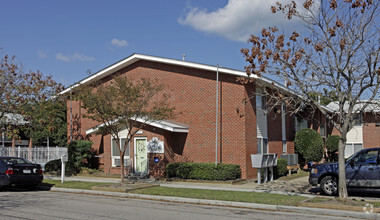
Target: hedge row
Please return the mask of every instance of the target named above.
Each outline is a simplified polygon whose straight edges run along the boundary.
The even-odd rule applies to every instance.
[[[233,180],[241,178],[241,170],[239,165],[229,164],[219,164],[216,166],[212,163],[168,163],[166,171],[168,179],[174,177],[184,179],[210,180]]]

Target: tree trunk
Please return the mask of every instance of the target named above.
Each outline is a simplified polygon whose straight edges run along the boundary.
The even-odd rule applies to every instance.
[[[121,168],[120,175],[121,173],[121,184],[124,184],[124,152],[121,152],[120,154]]]
[[[346,138],[347,132],[343,133],[341,133],[341,136],[339,140],[339,151],[338,155],[339,175],[339,183],[338,181],[339,189],[338,187],[339,197],[341,199],[347,199],[348,197],[346,181],[345,159],[344,155],[345,151]]]

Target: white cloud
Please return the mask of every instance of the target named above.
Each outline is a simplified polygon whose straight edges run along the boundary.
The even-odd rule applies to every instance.
[[[124,47],[128,45],[128,42],[124,40],[120,40],[115,38],[111,40],[111,44],[116,46],[119,47]]]
[[[44,51],[38,51],[38,57],[42,59],[47,58],[47,53]]]
[[[96,58],[86,56],[77,52],[72,55],[63,55],[62,53],[58,53],[56,56],[56,59],[59,60],[66,62],[81,61],[92,61]]]
[[[192,27],[197,30],[208,33],[221,35],[230,40],[246,42],[251,34],[258,34],[264,27],[266,28],[274,25],[279,26],[282,24],[288,23],[283,14],[280,13],[272,14],[270,7],[274,5],[279,0],[229,0],[226,6],[215,11],[209,12],[205,9],[201,9],[196,7],[190,7],[186,15],[178,18],[178,22],[183,25],[187,25]]]

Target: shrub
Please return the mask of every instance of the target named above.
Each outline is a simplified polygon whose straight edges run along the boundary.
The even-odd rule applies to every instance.
[[[328,137],[326,141],[326,146],[327,150],[331,151],[329,152],[334,152],[338,151],[339,143],[339,139],[341,138],[337,135],[332,135]]]
[[[241,177],[241,170],[239,165],[227,164],[218,164],[216,167],[214,163],[168,163],[166,172],[168,178],[177,177],[183,179],[187,179],[210,180],[232,180],[237,179]]]
[[[56,172],[61,171],[61,159],[58,159],[56,160],[49,161],[47,164],[46,162],[44,170],[46,172]]]
[[[287,173],[287,160],[285,159],[280,159],[280,157],[277,161],[277,166],[275,168],[274,172],[277,177],[286,175]]]
[[[327,158],[329,162],[333,162],[338,161],[338,155],[336,154],[338,151],[339,145],[339,141],[340,137],[337,135],[332,135],[328,137],[326,141],[326,145],[328,158]]]
[[[90,167],[90,161],[93,156],[93,152],[91,150],[92,142],[88,141],[80,140],[76,141],[73,141],[69,143],[68,150],[68,167],[72,172],[77,173],[81,170],[82,167]]]
[[[306,162],[313,161],[319,161],[322,159],[323,155],[323,142],[322,138],[318,132],[314,130],[306,128],[297,132],[295,138],[295,145],[296,149],[302,156],[306,161]]]

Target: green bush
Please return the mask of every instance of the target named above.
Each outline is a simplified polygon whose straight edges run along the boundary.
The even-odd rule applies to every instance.
[[[334,152],[338,151],[339,143],[339,139],[341,138],[337,135],[332,135],[328,137],[326,141],[326,146],[327,150],[331,151],[329,152]]]
[[[56,172],[61,171],[61,160],[59,159],[50,161],[47,163],[45,165],[44,171],[47,172]]]
[[[277,166],[275,168],[274,172],[277,177],[286,175],[287,173],[287,160],[285,159],[280,159],[280,157],[277,161]]]
[[[237,179],[241,177],[241,170],[239,165],[227,164],[218,164],[216,167],[214,163],[168,163],[166,171],[167,177],[171,178],[175,177],[183,179],[187,179],[210,180],[232,180]]]
[[[318,132],[314,130],[306,128],[297,132],[295,138],[295,145],[296,149],[302,156],[306,161],[306,162],[315,161],[319,161],[322,159],[323,155],[323,142],[322,138]]]
[[[338,156],[337,154],[339,146],[339,141],[340,137],[337,135],[332,135],[328,137],[326,141],[327,154],[328,156],[327,160],[330,162],[334,162],[338,161]]]
[[[93,152],[91,151],[92,143],[91,141],[77,140],[79,141],[73,141],[69,143],[68,150],[68,163],[67,163],[69,170],[70,170],[75,173],[79,173],[82,167],[86,167],[89,168],[90,166],[90,160],[91,160],[93,156]]]

